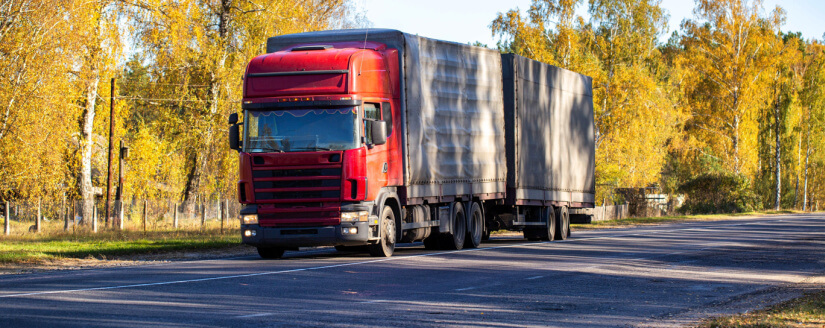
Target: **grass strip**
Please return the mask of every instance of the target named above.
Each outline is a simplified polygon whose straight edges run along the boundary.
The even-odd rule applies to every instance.
[[[787,210],[782,210],[778,211],[762,211],[738,213],[718,214],[688,215],[681,215],[657,217],[633,217],[620,219],[600,221],[594,221],[589,224],[570,224],[574,228],[581,229],[610,228],[643,225],[649,225],[698,221],[714,221],[725,220],[737,217],[745,217],[776,214],[782,214],[803,213],[799,211]]]
[[[805,296],[778,304],[764,310],[755,311],[750,313],[714,318],[702,322],[698,327],[707,328],[730,328],[734,327],[751,328],[784,327],[819,327],[817,328],[825,327],[825,290],[813,293],[807,294]]]
[[[44,261],[71,258],[87,258],[91,257],[100,259],[133,255],[155,254],[180,251],[217,249],[227,247],[240,245],[240,234],[236,231],[229,231],[222,234],[217,230],[191,231],[172,231],[155,231],[146,233],[133,231],[112,231],[93,234],[61,234],[16,236],[6,237],[0,240],[0,264],[9,263],[39,263]]]

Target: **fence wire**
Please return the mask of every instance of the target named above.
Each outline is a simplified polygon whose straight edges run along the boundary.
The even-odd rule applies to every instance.
[[[233,199],[212,200],[197,202],[183,203],[172,200],[144,199],[145,200],[134,199],[122,201],[109,201],[109,217],[106,216],[106,201],[93,200],[90,213],[84,215],[82,200],[67,200],[55,202],[47,202],[35,200],[19,200],[0,203],[0,219],[4,224],[4,234],[46,233],[85,230],[97,231],[105,229],[149,231],[172,230],[195,230],[219,228],[224,229],[239,229],[238,214],[242,205]]]

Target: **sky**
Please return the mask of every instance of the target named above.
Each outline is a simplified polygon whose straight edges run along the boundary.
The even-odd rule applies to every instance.
[[[489,26],[499,12],[504,12],[517,7],[525,14],[532,0],[355,0],[356,5],[365,12],[367,17],[375,28],[390,28],[427,37],[463,43],[469,43],[478,41],[491,47],[495,47],[497,39],[492,36]],[[802,32],[803,37],[807,39],[822,39],[825,32],[825,21],[822,17],[825,12],[825,0],[764,0],[764,9],[770,13],[778,4],[787,11],[787,19],[782,31]],[[672,31],[678,28],[683,19],[693,17],[694,0],[662,0],[662,5],[670,14],[669,31],[661,40],[666,41]],[[586,0],[578,9],[578,14],[586,17]]]

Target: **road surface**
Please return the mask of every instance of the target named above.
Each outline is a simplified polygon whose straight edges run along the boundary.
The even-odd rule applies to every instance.
[[[341,253],[328,249],[287,253],[284,260],[264,260],[254,257],[179,262],[129,267],[40,273],[0,277],[0,327],[48,327],[71,326],[140,327],[152,325],[182,327],[264,326],[281,327],[392,327],[451,326],[502,327],[601,327],[670,326],[690,323],[707,316],[747,310],[793,297],[810,288],[823,288],[825,269],[825,216],[793,214],[710,222],[697,222],[619,229],[575,231],[571,239],[561,242],[530,242],[514,238],[499,238],[483,244],[480,249],[458,251],[426,251],[420,243],[401,247],[391,259],[378,259],[355,253]]]

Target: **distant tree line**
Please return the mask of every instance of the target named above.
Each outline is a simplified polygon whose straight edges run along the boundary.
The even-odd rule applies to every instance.
[[[185,211],[199,199],[225,198],[236,193],[237,156],[226,149],[226,115],[239,111],[243,70],[251,58],[265,52],[265,39],[275,35],[369,24],[348,0],[10,0],[0,3],[0,199],[82,199],[84,216],[90,216],[95,187],[105,186],[109,127],[110,83],[114,77],[115,138],[132,148],[125,170],[124,196],[141,199],[178,199]],[[668,31],[668,14],[657,0],[534,0],[526,12],[515,9],[492,17],[491,32],[501,40],[497,48],[593,76],[597,157],[597,202],[610,201],[609,187],[660,186],[664,193],[692,195],[689,211],[745,210],[767,208],[807,208],[825,198],[825,130],[825,60],[822,43],[782,29],[786,13],[779,7],[766,11],[759,0],[697,0],[693,18],[684,21],[665,43],[659,41]],[[577,6],[588,6],[587,19],[575,14]],[[714,188],[713,198],[700,191]]]
[[[787,14],[780,6],[766,10],[760,0],[696,0],[692,19],[685,19],[664,44],[659,41],[668,31],[668,14],[657,0],[534,0],[526,12],[515,9],[499,14],[490,26],[493,35],[500,37],[498,48],[593,76],[596,137],[598,201],[607,199],[610,186],[623,187],[659,186],[665,193],[689,195],[685,209],[694,212],[734,211],[789,208],[808,209],[825,198],[825,130],[825,55],[822,40],[806,40],[798,33],[781,30]],[[576,7],[587,5],[588,19],[575,15]]]

